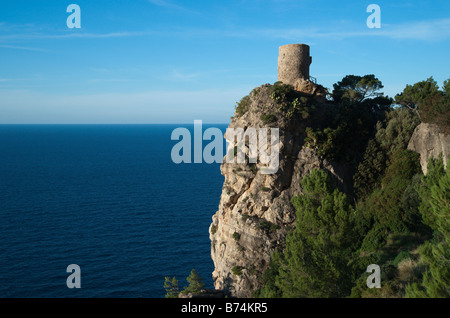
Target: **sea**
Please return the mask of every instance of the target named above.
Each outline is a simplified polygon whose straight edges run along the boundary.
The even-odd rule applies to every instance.
[[[166,293],[163,286],[165,277],[176,277],[181,288],[187,285],[186,278],[194,268],[202,278],[207,288],[213,288],[212,273],[214,268],[210,252],[209,228],[213,215],[217,211],[224,179],[220,172],[220,163],[174,163],[171,157],[172,148],[180,141],[171,139],[172,130],[185,126],[192,134],[192,148],[194,143],[194,125],[162,125],[0,125],[0,298],[164,298]],[[203,130],[213,126],[224,132],[227,125],[204,125]],[[79,265],[79,271],[67,270],[70,264]],[[74,286],[68,282],[78,282],[79,286]]]

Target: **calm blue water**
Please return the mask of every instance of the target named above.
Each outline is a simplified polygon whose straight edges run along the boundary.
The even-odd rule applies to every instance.
[[[212,287],[213,264],[210,255],[209,227],[212,215],[217,211],[223,181],[219,164],[173,164],[170,156],[172,147],[178,142],[170,139],[172,130],[179,125],[0,125],[0,297],[164,297],[164,276],[176,276],[182,286],[191,269],[195,268],[203,278],[207,287]],[[78,264],[81,268],[81,289],[69,289],[66,285],[68,264]],[[226,125],[214,125],[224,131]],[[192,131],[192,126],[184,125]]]

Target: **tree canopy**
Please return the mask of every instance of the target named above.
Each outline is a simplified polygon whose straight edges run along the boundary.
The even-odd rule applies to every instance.
[[[364,75],[365,76],[349,75],[345,76],[342,80],[333,85],[332,97],[335,102],[340,102],[344,100],[348,100],[356,102],[361,102],[367,98],[372,98],[379,97],[383,95],[379,90],[383,88],[382,82],[372,74]]]
[[[441,127],[446,133],[450,133],[450,87],[449,80],[444,81],[442,91],[432,76],[427,79],[416,83],[412,85],[406,85],[406,86],[402,93],[396,95],[395,98],[396,103],[413,111],[414,111],[421,121],[425,123],[434,123]]]

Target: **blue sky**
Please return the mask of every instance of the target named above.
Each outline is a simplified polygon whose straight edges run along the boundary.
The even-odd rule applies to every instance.
[[[347,74],[375,74],[384,84],[384,93],[392,97],[406,86],[433,76],[440,84],[450,76],[449,60],[450,44],[450,0],[420,1],[401,1],[227,0],[190,1],[174,0],[67,0],[39,1],[1,0],[0,5],[0,123],[124,123],[192,123],[196,118],[208,123],[227,123],[234,112],[235,103],[257,86],[277,81],[278,47],[285,44],[300,43],[310,44],[313,61],[310,72],[322,85],[329,88]],[[66,7],[73,2],[81,7],[81,29],[68,29]],[[381,29],[369,29],[365,23],[369,14],[366,9],[373,2],[381,7]]]

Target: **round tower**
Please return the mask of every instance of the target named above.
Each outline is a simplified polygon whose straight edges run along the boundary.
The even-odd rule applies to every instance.
[[[287,44],[279,47],[278,70],[278,80],[286,84],[295,85],[297,80],[301,79],[305,80],[309,80],[309,68],[312,61],[310,54],[310,46],[303,44]]]

